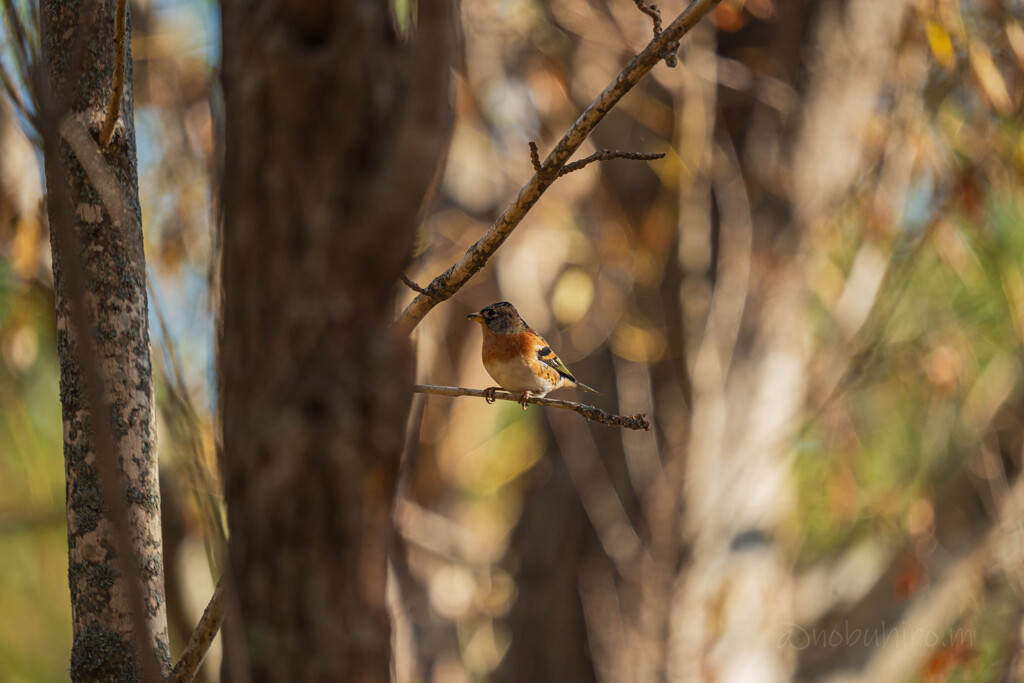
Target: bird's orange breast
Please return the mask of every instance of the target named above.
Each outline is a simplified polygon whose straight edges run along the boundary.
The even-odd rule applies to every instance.
[[[496,333],[484,326],[482,355],[485,364],[491,361],[505,361],[520,357],[534,356],[535,352],[530,335],[523,333]]]

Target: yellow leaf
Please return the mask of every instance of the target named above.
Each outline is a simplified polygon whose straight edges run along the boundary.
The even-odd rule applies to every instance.
[[[982,90],[994,109],[1003,115],[1009,115],[1013,109],[1004,79],[992,59],[991,54],[986,46],[979,42],[973,42],[970,48],[970,63]]]
[[[937,62],[950,71],[955,67],[956,59],[953,44],[949,34],[942,25],[933,20],[928,20],[925,25],[926,37],[932,52]]]

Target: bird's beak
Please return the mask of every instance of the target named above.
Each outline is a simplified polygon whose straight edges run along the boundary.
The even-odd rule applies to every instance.
[[[466,317],[470,319],[479,323],[484,323],[484,318],[479,312],[475,312],[467,315]]]

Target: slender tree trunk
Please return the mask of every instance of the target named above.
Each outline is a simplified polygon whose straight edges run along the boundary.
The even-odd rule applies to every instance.
[[[253,680],[389,681],[390,630],[384,596],[394,474],[402,448],[412,380],[410,346],[391,332],[395,284],[411,254],[419,209],[447,143],[454,26],[450,1],[428,0],[419,3],[416,39],[404,43],[393,28],[388,1],[364,0],[342,3],[284,0],[222,2],[226,120],[221,361],[223,374],[224,474],[230,529],[229,560],[239,611],[233,642],[248,650],[225,659],[248,662]]]
[[[150,642],[160,664],[169,670],[158,481],[145,266],[139,204],[129,54],[120,118],[112,141],[102,156],[126,210],[121,220],[115,220],[92,178],[66,143],[48,144],[45,162],[51,226],[65,454],[70,583],[74,640],[70,673],[72,680],[133,680],[139,677],[139,659],[133,639],[138,628],[130,605],[133,582],[140,584]],[[48,111],[65,113],[83,124],[95,138],[99,132],[110,97],[114,60],[115,0],[86,3],[42,2],[42,41],[50,91]],[[72,320],[72,299],[66,258],[72,256],[83,261],[88,313],[95,329],[96,360],[111,413],[111,428],[124,488],[116,493],[125,506],[130,541],[138,570],[134,576],[124,576],[115,546],[116,531],[102,493],[98,459],[112,454],[98,452],[83,364],[92,360],[84,357]],[[81,248],[80,254],[70,251],[73,245],[61,244],[61,221],[70,221]],[[64,212],[54,208],[66,199]]]

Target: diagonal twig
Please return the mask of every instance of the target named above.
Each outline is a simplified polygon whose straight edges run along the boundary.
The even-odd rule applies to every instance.
[[[562,400],[536,397],[531,396],[525,402],[547,407],[561,408],[576,412],[589,420],[610,426],[636,430],[650,430],[650,423],[643,414],[628,416],[616,415],[586,404]],[[482,390],[458,387],[427,385],[415,385],[413,391],[419,393],[456,397],[463,396],[486,398],[492,397],[490,393]],[[503,390],[493,391],[493,398],[515,402],[521,401],[519,395]]]
[[[106,149],[112,137],[116,123],[119,117],[124,87],[126,71],[127,33],[127,20],[128,4],[127,0],[118,0],[116,8],[114,45],[115,57],[110,98],[103,125],[98,140],[101,149]]]
[[[174,667],[166,683],[190,683],[194,678],[223,622],[225,611],[224,595],[225,591],[225,580],[223,576],[218,582],[209,602],[195,629],[192,633],[177,663]]]
[[[419,294],[406,308],[395,323],[399,331],[409,334],[434,306],[454,295],[471,277],[484,268],[490,258],[514,230],[547,189],[558,178],[552,173],[563,166],[607,113],[670,51],[672,55],[683,37],[722,0],[694,0],[684,11],[620,72],[610,85],[591,103],[564,135],[543,163],[544,173],[535,173],[515,198],[483,235],[460,260],[434,279],[426,289],[429,294]]]

